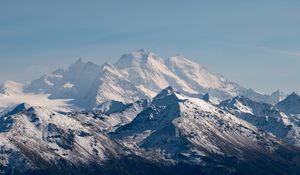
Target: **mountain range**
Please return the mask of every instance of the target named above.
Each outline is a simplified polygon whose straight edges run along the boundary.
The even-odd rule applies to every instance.
[[[90,62],[83,62],[81,58],[65,70],[59,69],[27,84],[23,91],[30,93],[43,93],[50,94],[50,99],[73,99],[73,104],[86,109],[91,109],[108,100],[113,100],[123,102],[133,102],[142,98],[152,98],[163,89],[170,86],[181,92],[190,96],[197,96],[201,97],[204,94],[209,93],[211,98],[217,102],[240,95],[245,96],[257,101],[273,104],[278,103],[281,94],[277,91],[270,95],[261,94],[251,89],[247,89],[235,83],[229,81],[219,75],[212,73],[206,68],[199,64],[187,59],[182,56],[175,56],[168,59],[164,59],[146,50],[142,49],[128,54],[122,55],[120,59],[114,64],[106,63],[100,66]]]
[[[229,81],[217,74],[211,72],[203,66],[182,56],[175,56],[166,60],[144,49],[123,55],[115,64],[106,63],[100,66],[91,62],[84,62],[80,59],[66,69],[59,69],[38,79],[25,84],[9,81],[0,86],[0,174],[171,174],[246,174],[295,175],[299,173],[300,165],[300,95],[294,92],[283,99],[281,91],[277,91],[269,95],[260,93]]]

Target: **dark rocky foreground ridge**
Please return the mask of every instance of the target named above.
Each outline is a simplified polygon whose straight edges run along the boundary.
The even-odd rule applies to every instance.
[[[283,148],[277,154],[279,155],[269,155],[253,153],[249,152],[248,159],[241,161],[233,157],[214,157],[218,160],[212,160],[208,157],[206,161],[207,165],[205,166],[198,165],[181,162],[175,164],[152,162],[143,158],[134,156],[133,157],[129,156],[122,158],[109,160],[100,165],[92,163],[88,165],[71,165],[62,160],[55,163],[58,165],[45,165],[40,162],[36,162],[35,166],[39,168],[24,171],[10,167],[1,170],[3,174],[17,174],[32,175],[55,174],[73,175],[73,174],[102,175],[119,175],[123,174],[142,175],[159,175],[163,174],[168,175],[183,175],[181,174],[197,175],[201,174],[206,175],[250,175],[254,174],[277,175],[297,175],[300,167],[299,162],[299,150],[289,152]],[[279,158],[275,156],[281,156],[285,158]]]

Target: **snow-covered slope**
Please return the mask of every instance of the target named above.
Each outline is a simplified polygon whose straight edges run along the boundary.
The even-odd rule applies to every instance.
[[[113,100],[116,101],[130,103],[147,97],[142,91],[133,84],[114,66],[108,63],[102,65],[100,71],[101,69],[99,76],[93,85],[91,91],[86,95],[89,100],[90,107],[94,107],[107,101]]]
[[[168,65],[169,69],[181,79],[185,81],[191,87],[195,90],[199,92],[205,93],[209,93],[211,96],[216,97],[222,99],[227,98],[231,96],[236,95],[238,90],[238,85],[227,81],[226,79],[219,75],[214,74],[210,72],[206,68],[199,64],[185,58],[186,57],[180,56],[174,56],[167,60],[166,61],[166,65]]]
[[[269,95],[268,94],[264,94],[257,92],[252,89],[248,89],[242,88],[239,93],[239,96],[243,96],[248,98],[254,101],[262,103],[275,104],[279,102],[280,99],[281,101],[283,94],[282,96],[282,92],[278,90]]]
[[[272,136],[257,130],[256,127],[237,117],[220,109],[205,101],[198,98],[191,98],[176,92],[170,87],[165,89],[158,95],[154,98],[150,106],[137,115],[137,117],[130,123],[117,129],[114,133],[111,133],[112,137],[119,139],[134,150],[139,150],[139,149],[156,152],[168,159],[189,161],[190,162],[201,162],[210,155],[239,155],[246,150],[255,150],[259,152],[263,151],[272,152],[279,145],[279,141]]]
[[[126,76],[128,80],[143,91],[148,97],[153,97],[165,87],[170,86],[187,95],[194,96],[198,94],[202,94],[209,93],[213,97],[220,99],[226,99],[238,95],[244,95],[257,101],[261,101],[269,103],[277,103],[279,100],[279,94],[275,93],[271,95],[264,95],[249,89],[244,88],[235,83],[230,82],[221,76],[210,72],[207,68],[182,56],[175,56],[165,60],[155,54],[143,49],[127,54],[124,54],[114,65]]]
[[[85,96],[95,89],[94,85],[96,80],[99,76],[100,70],[100,66],[90,62],[84,63],[80,58],[66,70],[59,69],[52,73],[44,76],[39,79],[33,81],[25,88],[25,92],[40,93],[50,94],[49,98],[56,99],[72,99],[73,104],[80,107],[87,107],[89,97]]]
[[[34,80],[30,83],[30,85],[25,88],[25,92],[29,92],[40,93],[48,92],[57,82],[63,78],[63,73],[64,75],[65,70],[61,69],[57,69],[57,70],[53,72],[43,76],[38,79]]]
[[[0,125],[0,172],[6,174],[7,173],[14,169],[15,173],[26,173],[26,171],[31,171],[31,169],[45,169],[53,167],[59,167],[68,169],[66,173],[70,173],[70,166],[76,165],[74,171],[81,166],[87,166],[86,171],[91,164],[99,165],[105,160],[112,157],[117,157],[121,155],[121,147],[106,136],[101,131],[86,125],[76,118],[60,113],[39,107],[33,107],[27,104],[21,104],[6,115],[0,117],[1,121]],[[2,168],[5,172],[1,172]],[[60,172],[64,172],[63,168]]]
[[[181,79],[173,72],[169,69],[165,63],[165,60],[156,55],[145,50],[140,50],[131,53],[123,55],[115,64],[115,65],[127,78],[132,83],[137,87],[141,89],[146,95],[150,97],[154,97],[158,92],[170,85],[181,91],[187,92],[195,94],[198,93],[196,90],[191,88],[185,81]]]
[[[299,166],[300,152],[297,148],[283,144],[279,139],[258,129],[253,125],[229,113],[202,99],[188,96],[178,92],[169,86],[151,100],[139,100],[133,103],[127,103],[115,101],[108,101],[99,105],[92,111],[63,112],[43,107],[23,103],[0,115],[0,174],[117,174],[172,174],[176,175],[185,173],[192,174],[211,174],[212,169],[217,174],[229,174],[233,172],[237,174],[252,174],[258,172],[262,174],[297,174]],[[259,165],[264,162],[264,166]]]
[[[143,93],[127,80],[112,64],[106,63],[101,66],[99,66],[90,62],[85,63],[80,59],[69,67],[69,68],[63,71],[56,71],[37,80],[33,81],[25,88],[25,92],[34,92],[50,94],[50,99],[72,99],[72,103],[77,106],[87,109],[91,109],[96,106],[109,100],[112,100],[126,102],[133,102],[142,98],[146,97]],[[49,77],[51,78],[55,77],[55,80],[50,80]],[[38,88],[42,85],[43,83],[43,88]]]
[[[245,120],[252,124],[258,128],[270,133],[290,144],[300,145],[300,126],[297,121],[295,123],[295,118],[283,112],[278,109],[273,105],[256,102],[244,97],[239,96],[232,99],[221,102],[219,105],[220,108],[230,112],[244,120]]]
[[[52,100],[48,99],[49,95],[45,94],[24,93],[23,91],[24,89],[24,85],[19,83],[10,81],[6,81],[0,88],[0,115],[6,112],[12,108],[16,105],[22,103],[28,103],[29,105],[36,106],[41,106],[45,108],[57,111],[70,111],[72,107],[68,103],[69,100],[55,99]]]
[[[125,103],[113,101],[109,101],[102,104],[95,108],[92,114],[101,120],[97,120],[97,124],[101,129],[105,133],[113,131],[119,127],[129,123],[145,108],[149,106],[150,100],[148,99],[143,99],[137,101],[133,103]],[[85,118],[84,114],[82,117]],[[95,124],[95,121],[91,121],[94,122]]]

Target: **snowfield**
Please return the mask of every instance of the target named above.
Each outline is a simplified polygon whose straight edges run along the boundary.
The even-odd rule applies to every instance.
[[[39,106],[43,107],[56,111],[62,111],[66,112],[71,111],[71,109],[70,104],[67,103],[71,100],[60,99],[62,100],[57,99],[53,100],[54,99],[48,99],[49,95],[39,94],[24,94],[20,93],[22,94],[12,95],[14,96],[8,95],[1,95],[0,93],[0,108],[6,108],[14,106],[18,104],[26,102],[27,103],[33,106]]]

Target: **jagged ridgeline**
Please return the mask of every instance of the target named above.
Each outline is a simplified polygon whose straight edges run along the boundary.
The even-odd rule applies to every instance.
[[[144,98],[152,98],[163,89],[170,86],[183,93],[190,96],[201,96],[209,92],[211,99],[217,102],[240,95],[246,96],[253,100],[273,104],[278,103],[280,96],[279,92],[275,92],[271,95],[261,94],[250,89],[245,88],[235,83],[229,81],[219,75],[212,73],[205,67],[182,56],[175,56],[168,59],[164,59],[146,50],[142,49],[128,54],[124,54],[115,64],[106,63],[100,66],[90,62],[84,62],[80,59],[66,69],[59,69],[38,79],[33,81],[25,87],[25,92],[36,93],[43,93],[50,94],[50,98],[55,99],[73,99],[73,104],[85,108],[92,108],[108,100],[112,100],[124,102],[132,102]]]
[[[80,60],[64,70],[59,70],[26,84],[22,84],[8,81],[0,87],[0,174],[88,174],[121,175],[125,174],[144,175],[183,175],[215,174],[242,175],[298,175],[300,168],[300,111],[296,109],[300,106],[300,96],[294,92],[283,100],[279,91],[269,95],[261,94],[231,82],[216,74],[211,73],[204,67],[181,56],[163,59],[145,50],[139,50],[122,56],[115,64],[107,63],[101,66]]]

